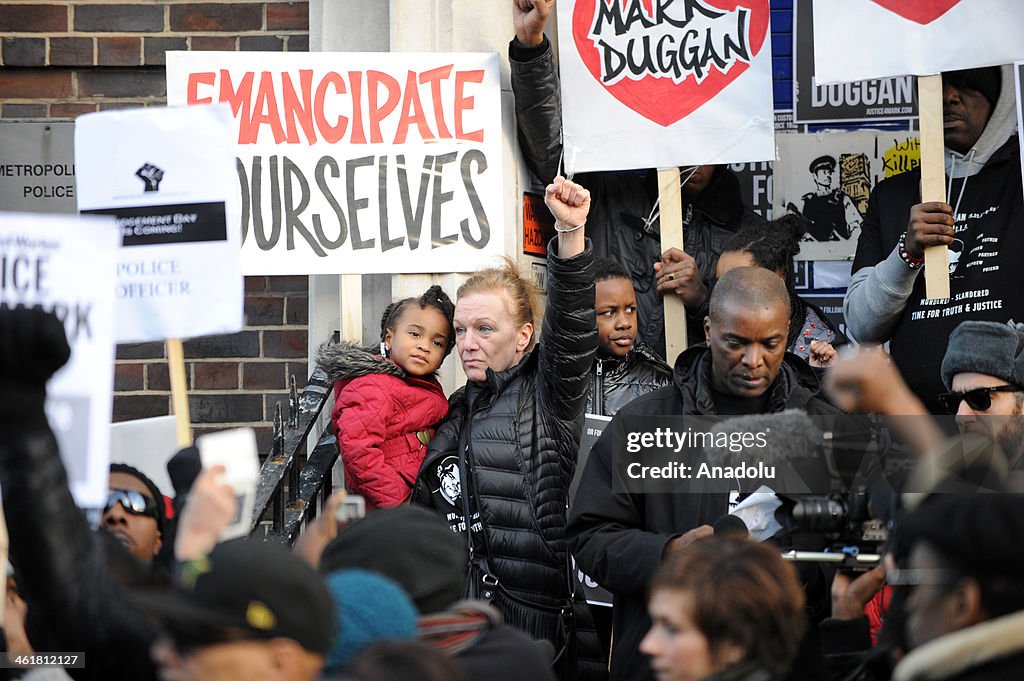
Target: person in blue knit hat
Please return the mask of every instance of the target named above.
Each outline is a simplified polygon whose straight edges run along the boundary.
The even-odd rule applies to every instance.
[[[339,670],[363,648],[371,643],[384,640],[412,640],[416,638],[418,613],[410,598],[396,582],[378,573],[357,569],[346,569],[330,573],[325,581],[334,599],[337,633],[328,655],[325,670],[331,673]]]

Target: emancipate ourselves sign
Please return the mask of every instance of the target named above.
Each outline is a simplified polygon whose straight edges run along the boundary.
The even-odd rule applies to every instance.
[[[504,252],[499,61],[497,54],[383,53],[258,53],[170,52],[167,57],[168,101],[173,104],[230,103],[236,126],[236,193],[240,195],[243,270],[245,274],[313,274],[472,271],[484,260]]]

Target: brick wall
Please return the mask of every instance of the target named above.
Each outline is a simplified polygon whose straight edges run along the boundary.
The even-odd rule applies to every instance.
[[[124,2],[120,0],[0,0],[0,119],[71,119],[83,113],[118,108],[165,104],[165,52],[169,50],[262,51],[308,51],[308,2],[253,2],[242,0]],[[241,333],[193,339],[184,343],[192,422],[196,435],[230,426],[249,425],[257,429],[261,453],[269,450],[274,403],[280,400],[286,416],[288,376],[295,375],[300,390],[306,379],[308,278],[303,277],[246,277],[245,327]],[[115,370],[114,421],[170,414],[170,390],[164,343],[119,345]]]

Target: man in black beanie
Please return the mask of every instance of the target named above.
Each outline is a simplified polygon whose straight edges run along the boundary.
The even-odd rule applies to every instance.
[[[947,196],[944,202],[921,203],[919,168],[881,181],[871,193],[852,269],[853,276],[843,305],[849,334],[860,343],[879,344],[889,341],[893,360],[910,387],[932,414],[944,413],[937,396],[943,391],[940,373],[945,341],[959,324],[966,321],[1006,322],[1011,319],[1024,319],[1024,269],[1019,260],[1024,248],[1024,195],[1021,188],[1021,160],[1016,125],[1015,90],[1011,67],[988,67],[943,73],[943,123]],[[925,277],[919,275],[924,263],[924,248],[937,245],[956,246],[960,258],[950,266],[950,297],[942,300],[925,300]]]
[[[993,439],[1001,446],[1012,470],[1024,470],[1024,328],[993,322],[967,321],[959,325],[952,333],[941,368],[942,380],[948,391],[938,396],[947,411],[956,415],[957,424],[963,432],[977,432]]]

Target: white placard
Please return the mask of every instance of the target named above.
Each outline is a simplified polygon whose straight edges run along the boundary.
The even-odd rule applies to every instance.
[[[1022,89],[1024,89],[1024,61],[1019,61],[1014,64],[1014,73],[1016,94],[1018,129],[1018,133],[1021,146],[1024,147],[1024,100],[1022,100]],[[1022,168],[1022,179],[1024,179],[1024,154],[1021,158]]]
[[[69,362],[53,376],[47,387],[46,414],[58,441],[72,494],[79,505],[85,507],[102,507],[106,500],[109,462],[109,424],[111,420],[114,355],[114,272],[119,240],[118,230],[110,218],[8,213],[0,213],[0,302],[9,305],[40,305],[63,319],[71,353]]]
[[[85,115],[76,120],[75,146],[79,211],[115,215],[122,232],[124,246],[117,263],[117,319],[116,338],[118,342],[147,341],[240,331],[243,318],[243,282],[240,266],[237,196],[232,139],[234,127],[228,106],[215,106],[118,110]]]
[[[220,481],[232,487],[236,496],[236,514],[234,520],[221,532],[220,541],[248,535],[250,529],[260,468],[255,432],[250,428],[239,428],[200,436],[196,441],[203,469],[222,464],[226,470]]]
[[[951,70],[1008,64],[1024,57],[1024,42],[1020,37],[1024,21],[1024,3],[1016,0],[813,0],[815,80],[820,84],[907,75],[929,75]]]
[[[468,272],[503,251],[502,130],[499,61],[497,54],[172,52],[167,53],[167,94],[171,105],[229,101],[235,114],[238,165],[235,186],[242,204],[243,266],[244,274],[319,274]]]
[[[775,159],[773,99],[768,0],[737,0],[723,3],[731,8],[722,10],[711,0],[558,0],[560,76],[562,97],[564,166],[568,172],[663,167],[692,164],[762,161]]]
[[[140,470],[156,484],[163,495],[173,499],[175,495],[174,488],[166,467],[167,463],[179,449],[177,442],[176,417],[171,415],[113,423],[110,428],[110,462],[115,463],[124,463]]]

